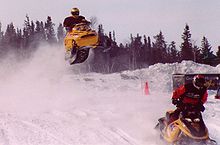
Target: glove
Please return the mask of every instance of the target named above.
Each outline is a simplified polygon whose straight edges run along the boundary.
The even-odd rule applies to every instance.
[[[172,104],[178,106],[180,105],[180,100],[178,99],[172,99]]]
[[[201,103],[197,105],[196,108],[197,109],[202,112],[204,112],[205,108],[203,104]]]
[[[178,104],[178,100],[176,99],[172,99],[172,103],[173,105],[177,105]]]

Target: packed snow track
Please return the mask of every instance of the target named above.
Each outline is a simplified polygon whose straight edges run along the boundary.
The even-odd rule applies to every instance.
[[[83,64],[71,66],[67,64],[64,59],[64,52],[62,48],[52,48],[44,46],[37,51],[30,60],[14,63],[13,56],[9,56],[5,59],[0,61],[0,76],[0,112],[0,144],[3,145],[160,145],[161,142],[157,133],[154,129],[158,118],[162,117],[167,109],[173,109],[170,99],[172,88],[172,73],[182,73],[188,72],[192,73],[194,69],[199,73],[219,73],[220,67],[210,67],[190,62],[186,62],[171,64],[157,64],[148,68],[134,71],[128,71],[106,75],[88,72],[89,63],[89,59]],[[210,90],[206,109],[203,115],[211,136],[215,141],[220,142],[220,100],[214,99],[215,92]],[[145,81],[148,81],[150,94],[146,96],[144,93]]]

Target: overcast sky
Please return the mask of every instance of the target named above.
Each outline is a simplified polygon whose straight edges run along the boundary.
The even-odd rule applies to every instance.
[[[117,42],[121,42],[124,43],[128,41],[130,33],[150,36],[153,40],[153,36],[157,35],[161,29],[165,37],[165,40],[169,43],[173,41],[177,42],[178,47],[182,41],[181,37],[186,23],[189,25],[193,41],[200,46],[202,37],[206,36],[214,50],[220,45],[220,0],[0,0],[0,21],[4,27],[12,21],[16,27],[23,27],[25,16],[27,13],[31,20],[41,20],[46,21],[47,16],[51,16],[57,27],[59,22],[63,22],[64,18],[69,15],[72,7],[77,7],[81,10],[81,14],[85,16],[88,20],[92,17],[96,17],[99,24],[103,24],[106,33],[115,29]]]

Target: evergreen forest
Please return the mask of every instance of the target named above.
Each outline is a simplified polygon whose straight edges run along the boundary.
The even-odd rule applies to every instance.
[[[167,42],[162,31],[160,31],[152,37],[145,35],[141,36],[138,34],[130,34],[129,38],[131,38],[127,44],[118,43],[116,39],[117,34],[114,30],[111,32],[104,32],[104,25],[98,24],[96,29],[99,35],[99,46],[94,51],[94,58],[89,64],[90,71],[94,72],[107,73],[120,72],[118,71],[141,69],[157,63],[171,63],[180,62],[184,60],[190,60],[199,63],[215,66],[220,63],[220,45],[217,49],[218,51],[214,54],[212,50],[213,49],[206,36],[201,36],[202,41],[198,44],[193,43],[193,39],[191,37],[190,27],[187,23],[183,28],[183,32],[180,36],[182,41],[180,46],[177,46],[175,40]],[[65,51],[63,42],[66,32],[61,23],[57,26],[53,23],[52,19],[49,15],[45,21],[31,20],[27,14],[24,23],[23,28],[15,28],[13,23],[8,24],[5,30],[2,29],[2,24],[0,21],[0,63],[9,53],[14,53],[17,61],[21,61],[27,59],[43,44],[51,45],[50,50],[57,46],[61,47]]]

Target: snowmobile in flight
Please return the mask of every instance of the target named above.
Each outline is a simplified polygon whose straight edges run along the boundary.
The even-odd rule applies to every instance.
[[[174,145],[217,145],[217,141],[210,139],[208,130],[206,126],[203,121],[201,112],[197,110],[192,107],[185,107],[185,108],[180,114],[178,119],[170,123],[169,120],[170,116],[173,111],[174,110],[168,111],[167,110],[165,117],[160,118],[158,123],[155,128],[159,131],[161,139],[165,141],[166,143]]]
[[[65,60],[69,60],[70,65],[83,62],[88,58],[90,49],[92,48],[96,48],[98,44],[98,35],[96,31],[91,29],[91,27],[86,23],[79,23],[74,26],[71,31],[67,32],[67,33],[64,39],[65,51],[66,49]]]

